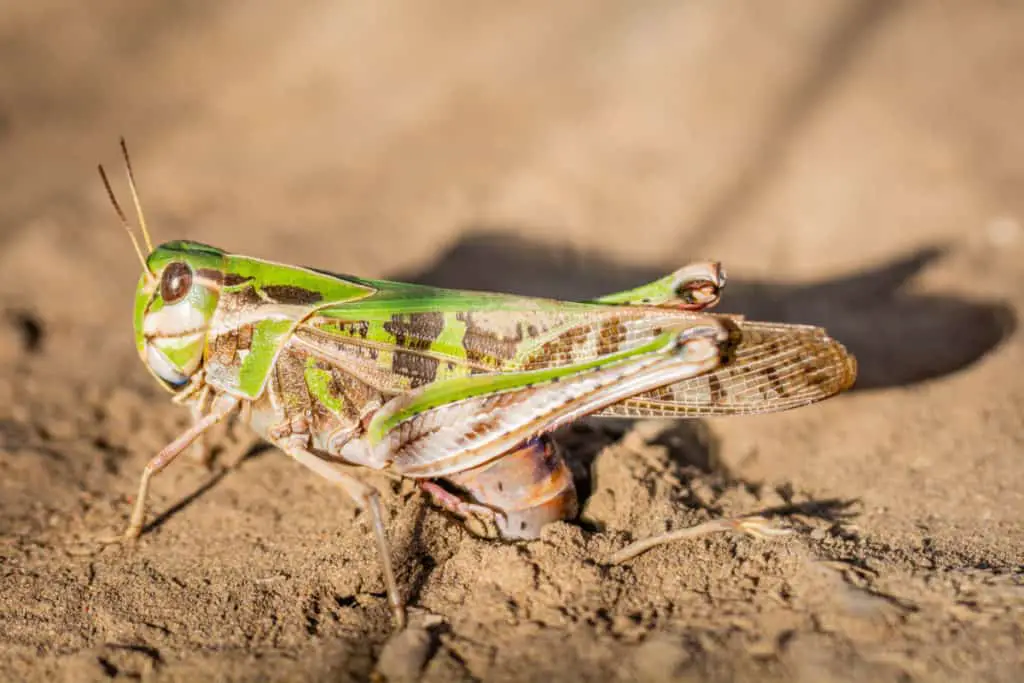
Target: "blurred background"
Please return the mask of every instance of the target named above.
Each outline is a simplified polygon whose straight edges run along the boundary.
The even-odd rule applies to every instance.
[[[36,672],[33,652],[48,651],[45,667],[89,679],[104,656],[116,671],[178,671],[168,661],[251,675],[246,656],[281,656],[301,672],[309,609],[264,639],[251,640],[252,624],[268,616],[253,606],[246,644],[235,643],[231,624],[196,621],[206,643],[233,643],[239,658],[189,655],[197,644],[177,631],[139,633],[145,606],[162,599],[166,615],[182,608],[141,573],[136,594],[108,593],[84,617],[67,596],[80,589],[82,562],[59,554],[71,526],[118,525],[123,504],[97,508],[95,500],[130,495],[146,457],[184,421],[134,357],[129,313],[139,267],[94,169],[104,162],[125,205],[117,138],[126,136],[154,239],[188,238],[251,255],[366,276],[563,297],[590,296],[638,284],[700,257],[722,260],[731,277],[721,308],[753,317],[824,324],[861,359],[861,383],[852,395],[794,414],[711,424],[719,470],[766,487],[750,500],[718,480],[714,512],[784,503],[793,498],[859,500],[856,536],[871,546],[812,547],[813,560],[873,557],[839,576],[861,599],[750,607],[737,622],[711,592],[706,641],[692,633],[693,589],[641,608],[634,637],[613,624],[622,593],[605,593],[561,620],[538,618],[539,605],[489,620],[421,576],[414,600],[448,616],[449,629],[421,668],[437,680],[496,679],[549,675],[559,657],[582,679],[671,677],[889,680],[936,679],[957,671],[1006,681],[1019,661],[1020,615],[997,605],[1021,605],[1024,347],[1014,332],[1024,297],[1024,6],[1017,2],[778,1],[771,3],[698,1],[477,3],[464,1],[343,3],[41,2],[8,5],[0,16],[0,398],[0,519],[13,573],[7,622],[0,616],[0,662]],[[300,533],[280,519],[306,518],[280,494],[269,458],[260,458],[253,481],[219,485],[192,508],[214,527],[261,490],[277,508],[244,514],[237,527]],[[165,572],[175,556],[167,536],[202,547],[203,565],[180,564],[181,577],[210,571],[210,553],[242,554],[237,535],[188,537],[187,507],[146,557]],[[361,629],[368,606],[330,603],[355,612],[348,631],[318,634],[372,643],[335,658],[358,676],[379,653],[383,630]],[[526,584],[493,590],[465,558],[445,575],[480,606],[513,598]],[[638,509],[594,508],[592,518],[638,536],[662,522]],[[433,561],[500,552],[439,526],[464,544],[420,547]],[[612,583],[646,595],[673,595],[654,566]],[[547,608],[576,599],[574,559],[562,557]],[[166,508],[204,481],[196,472],[168,476],[159,504]],[[792,562],[781,573],[808,596],[824,586]],[[159,654],[109,654],[100,650],[113,642],[143,642]],[[127,570],[117,557],[105,559],[111,588]],[[306,604],[283,584],[272,605]],[[394,521],[400,539],[412,534],[411,511]],[[307,523],[334,529],[309,502]],[[32,607],[42,586],[53,587],[48,606]],[[732,561],[728,543],[705,565]],[[949,572],[961,572],[970,589],[948,583]],[[306,591],[324,567],[306,567]],[[336,501],[335,493],[315,487],[319,501]],[[568,557],[573,540],[550,541]],[[365,581],[376,581],[369,549]],[[824,628],[820,613],[843,615]]]
[[[1015,2],[960,9],[956,3],[830,2],[815,5],[691,2],[518,4],[499,9],[467,3],[305,3],[301,9],[184,2],[161,9],[111,1],[84,6],[49,1],[7,11],[3,27],[2,208],[4,246],[0,293],[16,305],[65,321],[83,305],[67,288],[111,305],[76,319],[115,340],[135,266],[93,170],[98,161],[119,171],[117,137],[125,135],[133,151],[147,212],[157,239],[190,238],[238,251],[370,276],[426,274],[446,284],[567,295],[563,290],[592,255],[606,261],[579,289],[600,288],[615,266],[662,270],[695,258],[723,259],[736,281],[809,282],[876,268],[938,248],[1006,248],[1021,242],[1021,55]],[[493,261],[518,250],[502,238],[561,253],[561,263],[530,251],[531,277]],[[438,271],[438,262],[460,245],[473,255]],[[960,285],[981,295],[988,266]]]

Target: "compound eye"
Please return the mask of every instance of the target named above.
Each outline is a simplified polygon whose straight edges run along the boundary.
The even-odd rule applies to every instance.
[[[179,262],[172,262],[164,269],[161,280],[160,289],[161,296],[165,304],[170,305],[175,304],[186,296],[192,287],[192,272],[187,264]]]

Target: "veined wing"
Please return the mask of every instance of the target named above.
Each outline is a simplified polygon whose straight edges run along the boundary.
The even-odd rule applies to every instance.
[[[778,412],[820,401],[851,387],[856,377],[856,360],[841,344],[829,337],[824,329],[811,326],[743,321],[740,317],[731,317],[738,327],[741,338],[732,357],[716,369],[702,375],[664,386],[603,409],[596,415],[628,417],[697,417]]]

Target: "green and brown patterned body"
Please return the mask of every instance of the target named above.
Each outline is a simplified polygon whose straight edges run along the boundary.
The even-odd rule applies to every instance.
[[[377,492],[338,465],[355,465],[415,479],[438,504],[464,519],[475,533],[511,539],[535,538],[546,523],[576,516],[576,492],[566,463],[548,434],[582,416],[690,417],[784,410],[822,400],[852,385],[856,371],[853,358],[820,328],[752,322],[703,312],[716,303],[726,278],[717,263],[695,263],[650,284],[585,303],[434,288],[404,283],[356,278],[236,255],[198,243],[178,241],[152,248],[139,213],[149,255],[140,254],[144,271],[137,288],[134,317],[137,350],[151,372],[195,416],[195,423],[147,465],[126,538],[140,535],[149,480],[214,424],[236,414],[262,437],[347,492],[369,514],[380,550],[390,603],[400,623],[403,617]]]

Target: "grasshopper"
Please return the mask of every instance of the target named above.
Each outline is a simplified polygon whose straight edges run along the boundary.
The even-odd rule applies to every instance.
[[[218,423],[235,416],[272,445],[342,489],[368,515],[379,552],[389,606],[399,627],[404,624],[404,605],[397,586],[378,491],[353,475],[351,465],[414,479],[426,494],[480,535],[505,539],[535,539],[545,524],[577,515],[577,498],[572,478],[550,432],[583,416],[686,418],[779,411],[817,402],[852,386],[856,373],[855,359],[820,327],[746,321],[743,317],[706,313],[718,301],[727,276],[717,262],[696,262],[648,285],[582,302],[446,289],[342,275],[235,254],[192,241],[172,241],[153,247],[142,211],[127,149],[121,140],[127,177],[145,247],[144,253],[101,167],[102,181],[143,266],[134,301],[135,344],[143,363],[176,403],[192,409],[194,424],[159,452],[145,467],[127,530],[118,540],[132,541],[142,533],[150,480]],[[760,532],[758,524],[741,519],[712,522],[711,527]],[[619,556],[619,560],[670,538],[665,534]]]

